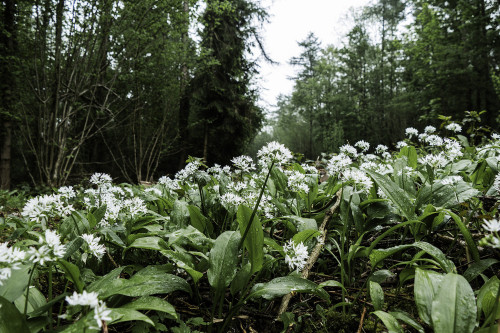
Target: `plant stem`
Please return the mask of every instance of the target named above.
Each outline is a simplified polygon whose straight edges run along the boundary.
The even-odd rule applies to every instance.
[[[48,302],[51,302],[53,297],[52,284],[53,275],[52,274],[52,263],[49,263],[49,279],[48,284],[49,282],[48,291]],[[53,328],[52,311],[52,306],[50,306],[48,310],[49,314],[49,322],[50,330],[54,329]]]
[[[27,310],[28,301],[29,297],[29,291],[32,278],[34,272],[37,264],[35,263],[33,266],[32,270],[29,277],[27,289],[26,294],[26,296],[24,308],[24,316],[26,316]]]
[[[246,237],[249,231],[257,211],[266,186],[268,180],[272,169],[274,165],[274,162],[272,162],[261,190],[259,197],[257,201],[250,217],[250,220],[245,230],[241,239],[238,247],[241,248]]]

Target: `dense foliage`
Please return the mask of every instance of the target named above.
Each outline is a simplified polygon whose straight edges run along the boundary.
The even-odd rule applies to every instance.
[[[340,153],[327,155],[315,165],[295,163],[291,152],[278,142],[271,142],[259,150],[256,163],[248,156],[234,157],[231,166],[208,166],[194,158],[172,178],[164,176],[150,187],[116,184],[108,174],[97,173],[80,185],[60,187],[55,192],[30,198],[25,202],[15,201],[16,193],[3,193],[0,250],[0,332],[39,332],[53,328],[63,332],[168,332],[255,330],[259,331],[352,332],[361,329],[376,331],[498,332],[500,281],[498,276],[500,241],[499,203],[500,191],[500,135],[495,133],[473,146],[471,138],[461,134],[469,125],[448,121],[443,122],[443,136],[431,125],[421,132],[413,128],[406,128],[406,139],[397,143],[398,150],[391,153],[385,145],[372,146],[366,141],[340,146]]]
[[[323,151],[333,151],[347,141],[352,143],[362,139],[389,145],[403,135],[405,127],[414,126],[421,130],[428,124],[437,125],[438,115],[459,117],[466,111],[487,111],[483,118],[488,126],[496,128],[500,125],[500,84],[500,6],[498,1],[481,0],[465,1],[418,1],[378,0],[353,15],[354,25],[345,37],[341,46],[331,46],[321,47],[320,41],[312,34],[299,43],[302,53],[290,61],[297,69],[293,91],[290,95],[281,97],[270,125],[274,128],[272,138],[285,144],[295,151],[314,159]],[[270,133],[262,133],[265,138]]]

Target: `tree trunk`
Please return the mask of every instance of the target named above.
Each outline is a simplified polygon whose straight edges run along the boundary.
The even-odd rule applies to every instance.
[[[178,123],[180,150],[178,165],[178,169],[181,169],[184,165],[186,159],[187,149],[187,143],[189,138],[188,133],[189,112],[190,106],[187,86],[189,81],[187,61],[187,56],[189,43],[188,32],[190,22],[189,17],[189,0],[183,0],[183,9],[185,17],[185,25],[182,33],[182,37],[184,56],[184,62],[182,65],[182,70],[180,84],[180,97]]]
[[[16,0],[9,0],[4,1],[3,28],[0,32],[0,41],[1,49],[3,54],[0,54],[0,76],[2,82],[0,84],[0,121],[4,124],[0,130],[0,136],[2,143],[0,150],[0,189],[9,190],[11,177],[11,153],[12,131],[12,116],[15,112],[14,103],[15,99],[14,95],[16,83],[15,70],[15,65],[13,59],[16,55],[17,44],[16,41],[16,25],[15,21],[16,13]]]

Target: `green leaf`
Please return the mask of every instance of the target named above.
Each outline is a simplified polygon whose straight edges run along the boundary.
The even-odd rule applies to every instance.
[[[397,157],[399,158],[404,156],[406,157],[408,162],[408,166],[413,167],[411,168],[416,169],[417,167],[418,158],[416,150],[414,146],[408,146],[401,148],[401,149]]]
[[[184,291],[191,294],[191,289],[188,283],[180,277],[166,273],[166,267],[150,265],[138,272],[129,279],[118,279],[112,280],[111,284],[105,287],[101,294],[100,292],[100,297],[105,298],[118,294],[132,297],[145,296],[156,294],[168,294],[176,290]]]
[[[431,203],[436,207],[451,208],[472,198],[480,194],[480,192],[474,188],[468,183],[462,181],[455,185],[445,185],[439,182],[435,183],[431,185],[427,185],[420,189],[417,195],[417,199],[415,205],[416,209],[420,209],[421,206],[426,204]]]
[[[226,231],[217,238],[209,256],[209,267],[207,274],[208,279],[211,286],[220,291],[225,289],[231,282],[235,276],[238,262],[238,248],[241,237],[239,232],[231,231]]]
[[[30,313],[44,306],[47,302],[44,295],[35,287],[31,286],[29,291],[27,309],[27,313]],[[23,312],[25,304],[26,298],[26,293],[23,293],[19,298],[14,301],[15,305],[20,312]]]
[[[188,208],[189,213],[190,217],[191,225],[201,232],[209,235],[213,233],[213,226],[209,220],[208,218],[203,215],[198,207],[193,205],[189,205]]]
[[[80,249],[84,242],[83,238],[79,237],[77,237],[71,241],[65,246],[66,250],[65,255],[64,253],[63,259],[67,259],[74,253],[79,249]]]
[[[135,310],[127,308],[110,308],[111,312],[110,314],[111,320],[108,324],[109,326],[128,321],[142,321],[146,322],[150,324],[154,327],[155,325],[153,321],[147,316]]]
[[[235,295],[245,287],[248,283],[252,274],[251,269],[251,265],[252,264],[248,263],[242,267],[237,273],[235,277],[231,283],[230,289],[231,295]]]
[[[79,268],[75,265],[62,259],[60,259],[56,262],[59,266],[65,273],[66,278],[73,283],[79,294],[83,291],[85,285],[81,278],[80,272]]]
[[[309,229],[301,231],[293,236],[293,238],[292,238],[295,244],[304,243],[305,243],[313,238],[321,235],[321,233],[317,230],[312,229]]]
[[[452,217],[458,227],[464,238],[471,252],[473,258],[476,263],[480,260],[479,253],[477,246],[471,235],[469,230],[460,217],[451,211],[447,210],[448,214]]]
[[[438,248],[431,244],[424,242],[421,241],[414,243],[414,246],[424,251],[428,254],[432,256],[439,264],[442,269],[447,273],[456,272],[456,268],[454,264],[451,260],[447,259],[445,254]]]
[[[373,179],[382,190],[387,197],[401,212],[404,217],[408,220],[415,220],[415,211],[414,205],[411,200],[409,194],[401,188],[386,176],[380,175],[379,173],[369,170],[365,170]]]
[[[184,201],[176,200],[174,203],[172,212],[171,213],[171,221],[172,223],[180,228],[184,228],[188,226],[190,220],[190,216],[188,207],[188,203]]]
[[[250,222],[251,225],[244,241],[244,246],[247,247],[249,260],[252,266],[251,274],[258,272],[262,268],[264,255],[263,251],[264,241],[263,229],[257,213],[254,217],[252,223],[250,220],[253,210],[244,205],[239,205],[237,213],[237,221],[239,225],[239,229],[242,237]]]
[[[402,311],[390,311],[389,314],[393,316],[395,318],[400,321],[402,321],[411,326],[420,333],[425,333],[425,331],[423,327],[415,320],[409,316],[406,312]]]
[[[3,285],[0,285],[0,296],[3,297],[12,303],[14,301],[22,295],[26,289],[28,285],[30,268],[33,268],[33,265],[22,265],[19,270],[12,270],[10,278],[5,281],[3,281]]]
[[[123,308],[137,310],[153,310],[163,312],[168,314],[175,319],[179,319],[174,307],[170,303],[163,299],[157,297],[149,296],[144,296],[122,306],[120,307]]]
[[[108,287],[108,286],[112,284],[114,280],[118,279],[121,273],[125,268],[124,266],[115,269],[110,272],[92,283],[86,288],[88,292],[96,292],[100,295],[105,292]]]
[[[491,277],[481,288],[478,293],[477,302],[478,308],[482,310],[486,318],[490,316],[494,308],[496,300],[498,289],[500,285],[500,280],[495,276]]]
[[[135,239],[131,245],[127,247],[127,249],[132,248],[137,248],[153,250],[160,251],[167,249],[168,249],[168,245],[166,243],[162,238],[155,236],[150,236],[146,237],[143,237]]]
[[[389,333],[403,333],[403,331],[400,325],[395,317],[388,313],[383,311],[378,310],[378,311],[371,312],[381,319],[384,324],[388,330]]]
[[[414,290],[415,300],[420,318],[427,324],[431,325],[432,302],[438,290],[440,283],[444,279],[444,275],[428,270],[423,270],[419,268],[415,268],[415,279]]]
[[[476,278],[480,274],[493,265],[499,262],[497,260],[493,258],[489,258],[487,259],[483,259],[479,261],[472,263],[467,270],[466,270],[463,275],[465,279],[469,282],[470,282]]]
[[[10,301],[5,298],[0,296],[0,332],[5,333],[11,333],[30,332],[26,321],[23,316],[18,310]]]
[[[382,287],[378,283],[373,281],[369,281],[369,295],[375,310],[378,311],[378,310],[382,310],[384,302],[384,293]]]
[[[260,297],[262,297],[269,300],[274,298],[283,296],[292,292],[300,292],[311,293],[325,300],[329,301],[329,296],[327,292],[313,282],[296,276],[285,276],[276,278],[266,283],[257,283],[252,289],[248,297],[250,299]]]
[[[346,290],[342,284],[342,283],[339,282],[334,280],[328,280],[319,284],[319,287],[338,287],[343,289]]]
[[[476,322],[476,311],[477,311],[474,293],[468,282],[463,276],[453,273],[448,273],[443,279],[440,284],[437,292],[432,303],[432,309],[431,313],[432,323],[435,332],[466,333],[473,332]]]

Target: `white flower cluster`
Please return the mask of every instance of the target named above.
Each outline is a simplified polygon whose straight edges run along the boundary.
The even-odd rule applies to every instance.
[[[485,218],[483,221],[483,227],[486,231],[490,232],[490,234],[485,236],[484,238],[480,240],[479,244],[482,246],[487,246],[495,248],[500,249],[500,234],[499,236],[500,228],[500,220],[496,219],[486,220]]]
[[[344,144],[344,145],[340,147],[340,153],[351,157],[356,158],[358,155],[356,148],[348,144]]]
[[[463,179],[461,176],[455,175],[457,176],[449,176],[444,178],[440,180],[439,181],[444,185],[455,185],[459,183],[459,182],[464,180]]]
[[[445,149],[445,153],[448,158],[452,161],[463,156],[462,149],[462,147],[459,142],[456,141],[445,137],[444,141]]]
[[[172,191],[180,189],[179,185],[177,180],[169,178],[168,176],[163,176],[159,178],[158,183],[160,185],[164,187],[169,191]]]
[[[354,146],[360,148],[363,153],[368,151],[370,147],[370,145],[367,141],[363,140],[359,140],[361,141],[356,142]]]
[[[306,175],[300,172],[295,170],[292,170],[288,171],[289,170],[285,171],[285,173],[288,177],[288,181],[287,183],[290,190],[294,192],[299,192],[308,193],[309,191],[308,179],[307,179]]]
[[[341,154],[333,156],[328,162],[326,168],[327,171],[329,175],[333,177],[334,176],[342,172],[349,167],[352,163],[352,161],[350,157],[345,154]]]
[[[407,135],[410,140],[413,137],[417,137],[419,135],[418,130],[412,127],[408,127],[408,129],[407,127],[405,131],[406,137]]]
[[[303,163],[301,166],[305,173],[308,174],[317,175],[319,173],[317,168],[314,166]]]
[[[418,158],[418,162],[424,165],[428,165],[434,168],[442,167],[446,165],[449,162],[443,152],[441,152],[437,154],[429,154],[422,157]]]
[[[27,201],[22,211],[22,215],[29,218],[32,222],[40,222],[44,219],[52,217],[62,217],[70,215],[74,210],[73,206],[67,201],[75,196],[75,193],[72,187],[61,187],[59,190],[59,194],[43,195],[35,197]]]
[[[222,167],[218,164],[214,164],[214,166],[207,169],[207,172],[212,175],[214,176],[214,178],[221,182],[222,178],[231,176],[231,171],[229,166],[226,166]]]
[[[406,147],[409,145],[404,141],[399,141],[398,143],[397,141],[396,148],[399,149],[403,149],[401,148]]]
[[[282,144],[275,141],[273,141],[264,146],[257,152],[257,156],[259,159],[259,164],[265,167],[266,166],[273,162],[277,165],[282,165],[287,163],[293,158],[291,151]]]
[[[363,192],[368,193],[373,185],[373,181],[362,171],[357,169],[348,169],[343,172],[342,177],[342,182],[348,182],[352,181],[353,183],[354,191],[359,192]]]
[[[61,244],[60,238],[56,231],[46,229],[44,236],[39,236],[39,242],[40,246],[37,248],[32,247],[29,249],[27,254],[30,258],[33,263],[38,263],[43,266],[47,262],[52,262],[64,257],[66,250],[65,245]]]
[[[8,243],[0,243],[0,286],[2,286],[4,281],[5,281],[11,277],[12,270],[16,270],[20,269],[20,265],[26,256],[26,252],[23,251],[18,248],[12,247],[8,247]]]
[[[242,172],[249,172],[256,169],[255,166],[251,157],[245,155],[241,155],[243,156],[236,157],[231,160],[231,161],[237,169],[238,169]]]
[[[386,152],[387,152],[388,148],[386,145],[378,144],[375,150],[375,152],[378,154],[382,154]]]
[[[112,179],[110,175],[102,173],[94,173],[90,178],[89,182],[95,185],[100,186],[105,186],[112,183]]]
[[[446,129],[453,132],[458,133],[462,131],[462,127],[458,124],[453,122],[445,126]]]
[[[103,174],[94,174],[91,178],[91,182],[99,186],[98,189],[86,189],[83,201],[86,206],[90,208],[95,207],[100,207],[106,204],[106,211],[103,220],[101,220],[100,225],[104,227],[109,226],[110,222],[119,219],[120,215],[124,214],[133,218],[148,212],[144,201],[138,197],[134,197],[133,191],[129,188],[124,189],[117,186],[113,186],[111,182],[107,182],[112,178],[110,176]]]
[[[87,248],[89,252],[93,255],[99,260],[101,260],[106,251],[106,249],[104,245],[100,244],[99,243],[101,239],[91,234],[82,234],[81,236],[85,241],[87,244]],[[85,256],[82,256],[82,260],[85,262],[87,258],[86,254]]]
[[[309,255],[307,247],[301,242],[299,244],[295,244],[294,240],[290,240],[283,246],[283,250],[285,254],[285,261],[289,266],[290,270],[295,270],[300,271],[306,266]]]
[[[194,161],[189,163],[181,170],[176,173],[175,178],[175,179],[183,182],[189,180],[200,167],[202,163],[196,160]]]
[[[74,292],[72,296],[67,296],[65,299],[67,303],[71,306],[88,306],[92,309],[94,309],[94,318],[98,327],[91,325],[90,329],[101,329],[103,321],[109,321],[113,318],[110,317],[111,311],[112,310],[108,309],[104,301],[99,301],[97,292],[92,292],[88,293],[84,291],[80,294]],[[67,315],[62,316],[66,317]]]

